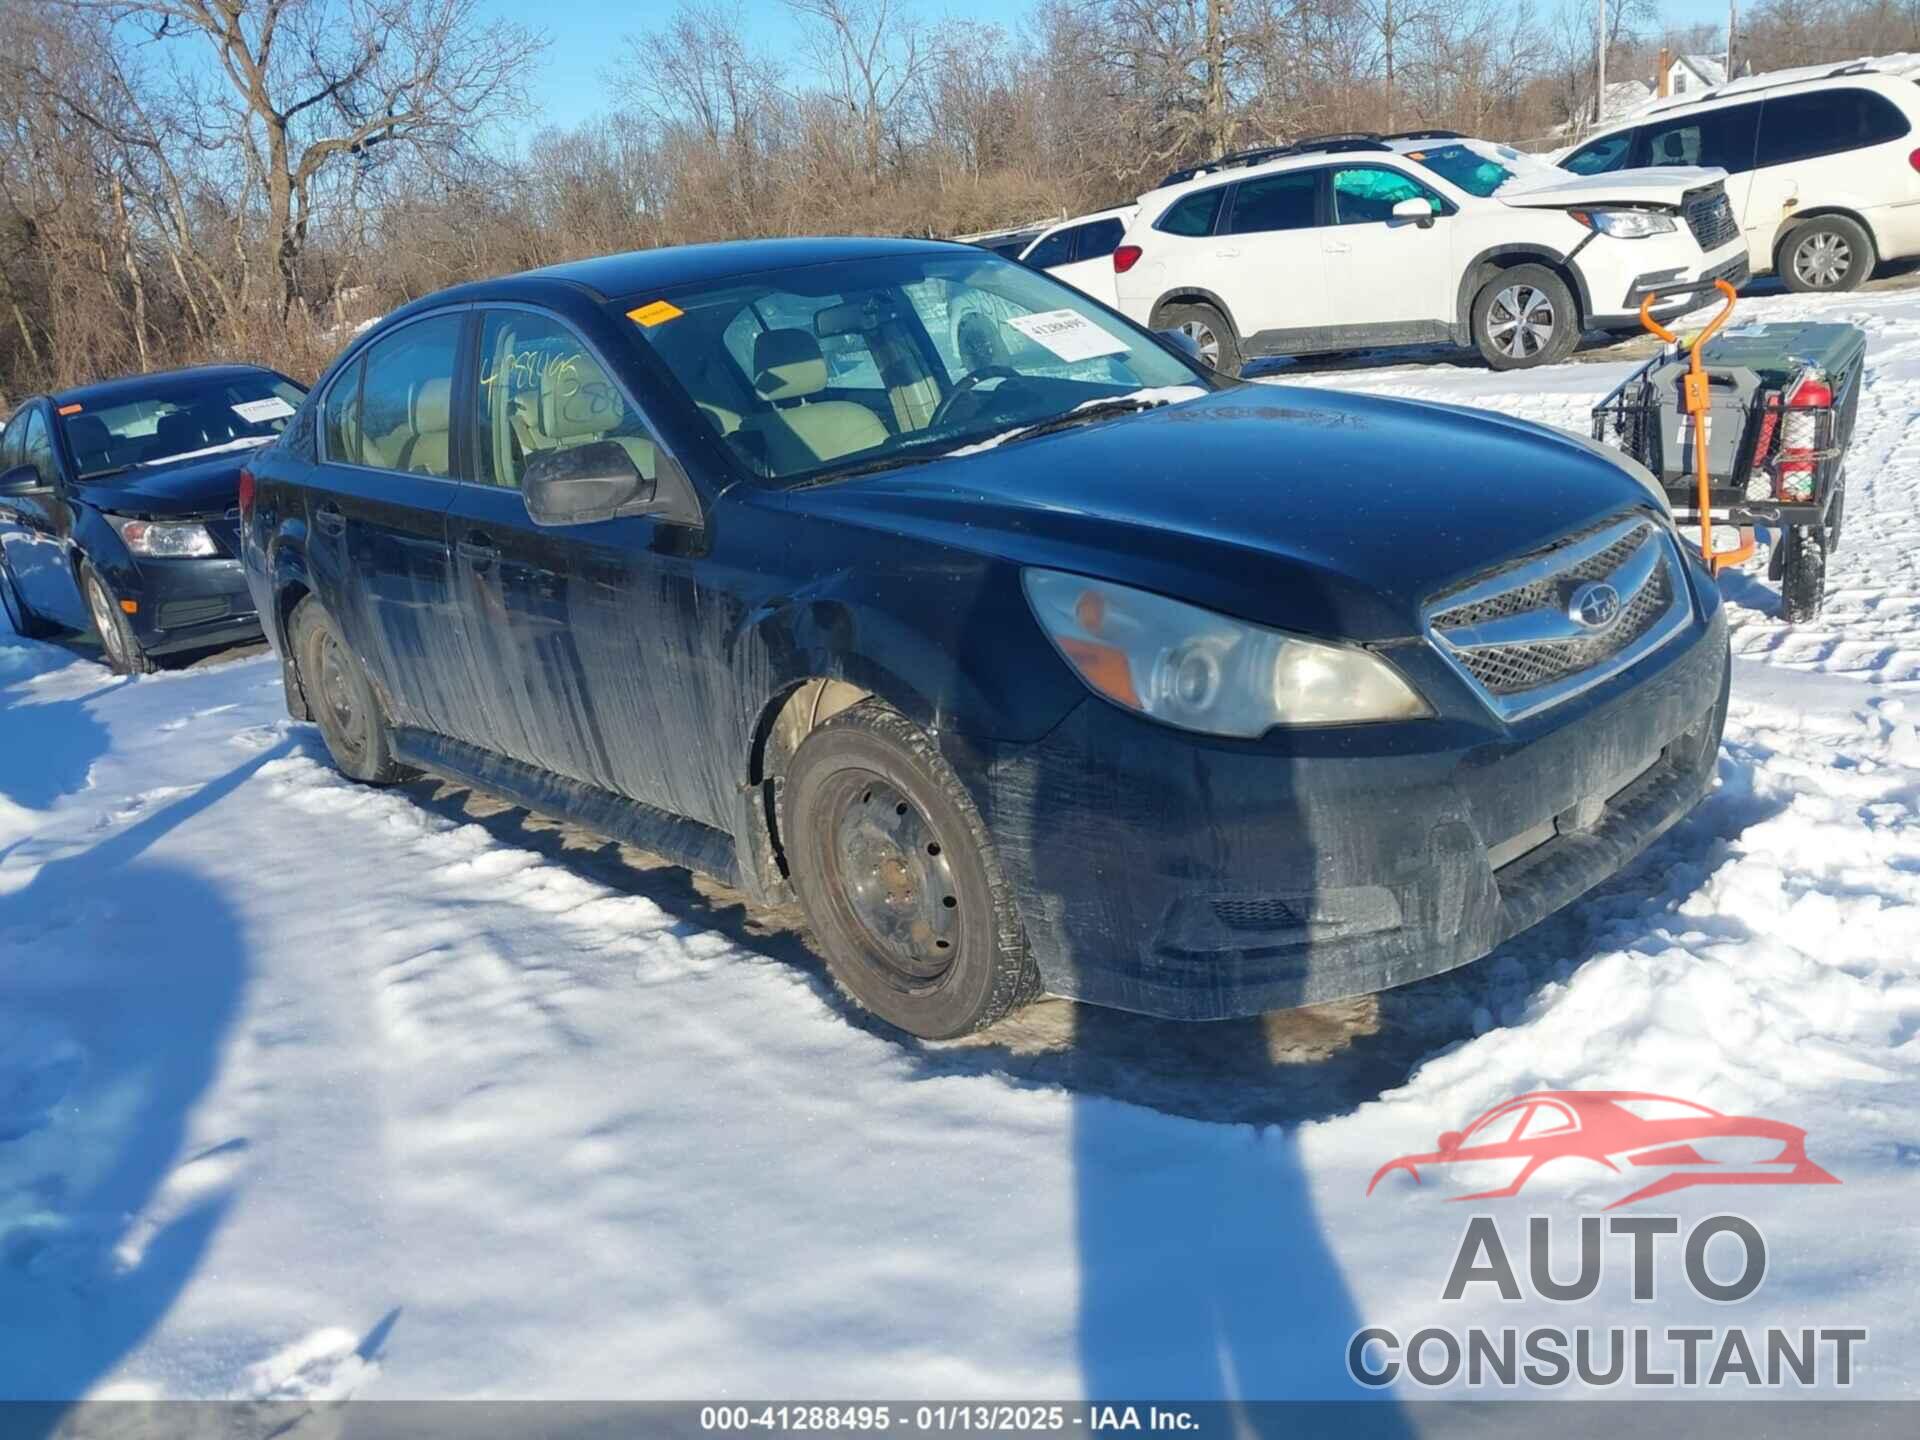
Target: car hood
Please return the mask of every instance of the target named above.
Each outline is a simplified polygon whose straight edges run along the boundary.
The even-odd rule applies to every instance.
[[[1315,389],[1243,385],[1189,402],[915,467],[794,492],[788,502],[799,512],[996,555],[1012,562],[1101,576],[1298,632],[1374,641],[1417,635],[1424,600],[1490,567],[1631,507],[1665,508],[1652,478],[1589,441],[1485,411]]]
[[[1508,205],[1523,208],[1562,208],[1575,205],[1633,204],[1679,205],[1685,194],[1726,180],[1728,172],[1716,167],[1667,166],[1581,176],[1554,167],[1523,173],[1497,191],[1497,198]]]
[[[103,511],[149,518],[181,516],[222,515],[237,504],[238,475],[254,452],[244,449],[177,463],[137,468],[82,484],[81,496]]]

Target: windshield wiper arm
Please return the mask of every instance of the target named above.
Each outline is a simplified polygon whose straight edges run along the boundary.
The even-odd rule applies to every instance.
[[[1090,403],[1068,412],[1015,429],[999,437],[997,444],[1005,444],[1058,432],[1111,417],[1163,407],[1170,402],[1163,400],[1152,400],[1131,396],[1123,396]]]

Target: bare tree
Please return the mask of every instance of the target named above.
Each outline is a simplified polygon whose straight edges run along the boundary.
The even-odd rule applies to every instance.
[[[935,57],[924,27],[903,0],[784,0],[788,8],[805,25],[807,54],[825,83],[825,93],[855,119],[861,132],[864,168],[870,184],[881,181],[884,152],[890,140],[898,150],[904,139],[903,102],[913,94]]]

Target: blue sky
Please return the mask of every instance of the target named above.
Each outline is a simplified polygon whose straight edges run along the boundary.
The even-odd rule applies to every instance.
[[[672,0],[644,0],[638,4],[609,0],[562,0],[561,4],[531,5],[524,0],[482,0],[485,10],[546,31],[553,42],[529,85],[541,121],[564,126],[586,119],[607,106],[607,93],[601,77],[607,67],[626,56],[622,36],[640,34],[672,12]],[[745,11],[760,43],[775,54],[792,53],[798,29],[781,0],[745,0]],[[962,5],[924,4],[921,12],[930,18],[953,12],[1014,31],[1035,7],[1034,0],[968,0]],[[1726,0],[1667,0],[1661,11],[1669,25],[1724,21]]]

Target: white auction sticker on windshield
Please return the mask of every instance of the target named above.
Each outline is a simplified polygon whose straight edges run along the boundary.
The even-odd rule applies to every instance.
[[[1062,360],[1076,361],[1129,352],[1129,344],[1107,332],[1075,310],[1063,309],[1009,318],[1006,323]]]
[[[294,407],[278,396],[232,404],[231,410],[249,423],[258,424],[289,417],[295,413]]]

